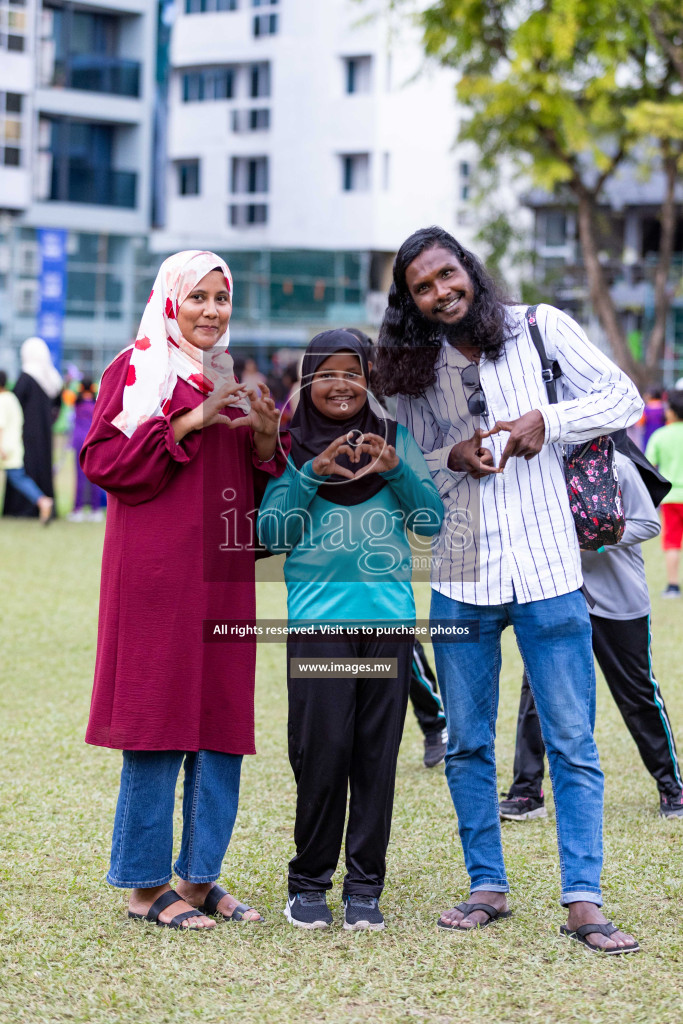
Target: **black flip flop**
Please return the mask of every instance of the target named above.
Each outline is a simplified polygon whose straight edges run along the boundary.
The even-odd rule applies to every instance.
[[[218,910],[218,905],[221,899],[228,894],[226,890],[216,884],[212,888],[207,895],[203,903],[198,909],[203,915],[217,917],[225,921],[243,921],[245,913],[253,908],[241,903],[236,904],[232,914],[227,915]],[[247,919],[247,923],[259,923],[264,922],[264,917],[260,916],[255,919]]]
[[[468,932],[487,927],[496,920],[508,918],[512,916],[512,911],[501,911],[488,904],[480,903],[464,903],[459,904],[455,909],[463,913],[464,917],[468,917],[473,912],[479,910],[484,912],[488,915],[488,919],[484,923],[478,924],[473,928],[461,928],[458,923],[449,924],[441,920],[441,917],[437,922],[437,926],[448,930],[462,932]]]
[[[574,930],[565,925],[560,926],[560,934],[580,943],[593,952],[611,955],[617,955],[639,951],[640,947],[637,941],[633,944],[621,947],[603,948],[588,941],[587,935],[597,932],[609,937],[620,930],[610,921],[603,924],[586,924]]]
[[[140,914],[128,911],[128,918],[148,921],[159,926],[187,931],[210,931],[210,928],[197,929],[184,926],[182,922],[192,917],[204,916],[200,910],[192,910],[181,913],[172,918],[170,922],[164,922],[160,920],[158,914],[174,903],[183,900],[181,896],[173,890],[169,890],[161,895],[152,905],[146,914]]]

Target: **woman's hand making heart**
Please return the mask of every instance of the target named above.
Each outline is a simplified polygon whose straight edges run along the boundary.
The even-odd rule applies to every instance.
[[[177,444],[190,432],[203,429],[216,423],[223,423],[232,425],[232,421],[220,411],[227,406],[237,404],[246,397],[246,389],[240,384],[235,381],[224,384],[217,388],[199,405],[190,411],[173,419],[174,440]]]
[[[279,414],[269,389],[265,384],[261,384],[258,389],[250,387],[246,392],[250,400],[251,406],[249,413],[234,420],[227,420],[231,428],[245,425],[251,427],[255,435],[259,434],[268,437],[273,437],[277,434],[279,426]]]

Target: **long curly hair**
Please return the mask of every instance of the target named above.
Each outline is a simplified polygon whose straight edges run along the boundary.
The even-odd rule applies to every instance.
[[[474,300],[467,324],[467,343],[479,348],[488,359],[495,360],[500,356],[507,334],[505,308],[510,302],[476,256],[464,247],[448,232],[436,225],[414,232],[400,247],[393,264],[393,282],[388,293],[388,303],[378,336],[373,371],[373,383],[376,390],[386,396],[401,393],[410,396],[420,396],[436,381],[435,364],[446,332],[441,325],[431,322],[420,312],[409,291],[406,281],[406,272],[411,263],[425,251],[435,247],[442,247],[452,252],[469,276],[473,286]]]

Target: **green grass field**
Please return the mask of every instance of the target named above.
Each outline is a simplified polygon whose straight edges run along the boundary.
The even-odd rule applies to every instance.
[[[126,920],[126,894],[104,883],[120,764],[119,753],[83,745],[94,659],[102,525],[58,522],[49,527],[0,520],[0,773],[0,1022],[43,1022],[246,1022],[370,1022],[563,1022],[677,1024],[683,1019],[683,821],[660,821],[656,789],[643,767],[603,682],[599,683],[597,738],[606,775],[605,897],[607,913],[638,936],[644,951],[631,957],[598,957],[560,937],[559,877],[552,812],[546,821],[506,824],[503,830],[514,913],[512,920],[468,936],[437,931],[437,914],[467,896],[467,884],[453,811],[442,770],[426,771],[421,764],[422,738],[410,711],[399,762],[394,823],[383,906],[388,926],[384,933],[344,933],[340,926],[340,875],[330,901],[338,924],[328,932],[302,933],[289,927],[282,914],[292,840],[294,789],[286,752],[286,696],[283,645],[263,645],[259,651],[257,683],[257,756],[245,759],[241,807],[221,882],[268,916],[265,927],[221,925],[210,935],[180,934]],[[654,662],[683,749],[683,606],[653,598]],[[521,669],[512,637],[506,635],[498,746],[501,789],[509,783]],[[278,584],[259,585],[259,614],[284,617],[284,592]],[[657,596],[663,584],[661,553],[655,541],[646,550],[652,593]],[[429,588],[419,585],[420,614],[426,614]]]

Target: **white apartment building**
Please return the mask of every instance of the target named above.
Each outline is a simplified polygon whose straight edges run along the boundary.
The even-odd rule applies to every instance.
[[[298,338],[329,322],[377,322],[383,308],[393,253],[413,230],[436,222],[458,234],[467,245],[473,232],[466,215],[472,160],[469,151],[456,148],[455,74],[425,64],[418,34],[405,18],[390,23],[384,15],[367,20],[375,5],[345,0],[177,0],[171,42],[165,228],[154,238],[154,247],[162,251],[199,246],[217,249],[231,259],[237,280],[233,339],[285,337],[292,329]]]
[[[29,205],[31,196],[31,179],[27,158],[30,146],[31,132],[30,101],[33,88],[33,61],[35,8],[33,0],[0,0],[0,206],[8,210],[24,210]]]
[[[455,144],[458,126],[453,73],[425,64],[418,33],[405,18],[367,17],[384,4],[351,0],[0,0],[0,366],[14,374],[20,342],[35,331],[41,279],[39,229],[68,231],[62,364],[74,362],[86,373],[97,373],[131,339],[160,259],[179,248],[212,247],[226,256],[236,277],[232,340],[265,352],[277,345],[302,345],[317,330],[340,323],[375,328],[383,312],[394,252],[414,229],[437,221],[470,245],[476,227],[469,201],[475,165],[472,150]],[[152,193],[156,198],[156,229],[150,237]],[[173,18],[169,51],[163,25]]]
[[[80,362],[88,373],[128,341],[138,301],[135,268],[149,232],[156,47],[157,3],[149,0],[0,0],[0,171],[0,321],[0,362],[13,373],[7,362],[25,336],[35,333],[40,271],[38,230],[53,228],[67,230],[68,273],[66,279],[64,334],[64,360]]]

